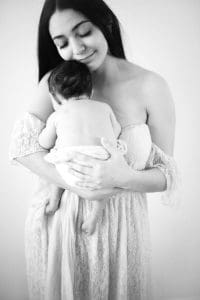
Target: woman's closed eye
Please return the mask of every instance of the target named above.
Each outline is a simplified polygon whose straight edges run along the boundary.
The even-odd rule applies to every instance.
[[[68,46],[68,42],[63,43],[62,45],[58,45],[56,46],[60,49],[62,49]]]
[[[85,37],[90,35],[91,34],[91,30],[87,32],[82,34],[79,34],[80,37]]]
[[[82,33],[77,34],[79,38],[80,37],[82,37],[80,38],[88,36],[93,32],[90,30],[86,32],[81,34]],[[56,46],[60,49],[62,49],[68,46],[69,44],[69,42],[67,41],[63,43],[64,44],[58,45]]]

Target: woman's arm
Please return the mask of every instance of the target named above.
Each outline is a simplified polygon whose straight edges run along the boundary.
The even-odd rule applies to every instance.
[[[151,73],[146,81],[144,89],[144,97],[146,100],[146,105],[148,117],[148,125],[150,130],[153,143],[159,147],[164,153],[170,157],[172,157],[174,148],[175,126],[175,109],[173,100],[168,86],[164,79],[157,75],[153,73]],[[124,187],[135,191],[142,192],[158,192],[166,190],[167,186],[166,177],[160,169],[155,167],[156,168],[149,169],[142,171],[135,171],[130,169],[128,174],[124,179]]]
[[[39,136],[39,144],[44,148],[49,150],[49,149],[53,148],[53,147],[55,144],[57,136],[56,131],[55,123],[54,121],[55,117],[55,113],[53,113],[48,119],[46,123],[46,126],[42,131]]]
[[[176,124],[175,109],[174,102],[169,88],[165,80],[159,76],[152,73],[149,77],[147,81],[146,85],[144,89],[148,119],[147,122],[150,129],[152,139],[153,143],[157,145],[161,149],[168,155],[173,156],[174,145],[175,131],[175,122]]]
[[[12,156],[18,162],[38,175],[61,187],[66,188],[66,185],[58,173],[53,165],[49,163],[44,160],[44,155],[46,155],[48,151],[40,151],[43,149],[39,149],[38,137],[46,121],[50,114],[54,111],[49,94],[47,81],[49,74],[46,74],[40,82],[33,102],[29,105],[28,112],[29,113],[28,117],[24,118],[22,122],[17,128],[17,132],[12,139],[11,144],[14,144],[14,149],[17,148]],[[20,153],[17,152],[17,149],[22,149]],[[23,145],[27,145],[24,151],[25,146]],[[38,147],[35,146],[37,143]]]
[[[54,166],[54,165],[49,163],[44,160],[44,155],[46,155],[46,152],[36,152],[38,153],[31,154],[23,157],[17,158],[17,161],[23,165],[36,174],[63,189],[67,189],[79,195],[80,197],[85,198],[89,200],[93,200],[97,201],[113,195],[114,194],[115,194],[122,190],[118,188],[108,188],[94,191],[90,189],[75,188],[67,185],[63,179],[61,177]]]
[[[46,122],[48,118],[54,111],[54,110],[49,93],[48,84],[48,78],[50,74],[50,72],[45,75],[44,76],[39,83],[37,88],[36,93],[33,100],[30,104],[28,108],[28,112],[34,115],[40,119],[41,121]]]
[[[88,188],[101,189],[117,187],[116,188],[131,190],[135,192],[155,192],[164,191],[166,188],[166,179],[164,174],[157,168],[148,169],[143,171],[135,171],[129,166],[121,153],[117,152],[113,145],[109,145],[109,141],[104,141],[103,145],[107,150],[111,156],[108,161],[98,161],[94,159],[88,158],[80,153],[75,153],[73,158],[79,162],[74,162],[76,161],[67,163],[69,166],[69,172],[78,178],[77,186],[81,188]],[[85,166],[80,164],[81,160],[88,163],[92,168],[89,168]],[[85,180],[85,174],[88,177]]]
[[[61,188],[65,189],[69,189],[69,185],[68,187],[65,182],[59,174],[56,169],[54,165],[49,163],[44,160],[44,156],[49,152],[42,151],[40,152],[35,152],[35,153],[20,157],[16,158],[17,162],[18,162],[24,166],[37,175],[45,179]]]
[[[53,109],[49,95],[47,81],[49,74],[46,74],[40,82],[38,88],[36,96],[33,101],[30,105],[28,109],[28,114],[21,120],[19,120],[18,125],[15,126],[14,133],[12,136],[10,148],[10,158],[18,162],[36,174],[46,179],[62,188],[67,189],[69,188],[58,173],[55,167],[51,164],[45,161],[43,156],[48,153],[39,145],[38,138],[40,133],[44,127],[46,121],[49,116],[53,111]]]

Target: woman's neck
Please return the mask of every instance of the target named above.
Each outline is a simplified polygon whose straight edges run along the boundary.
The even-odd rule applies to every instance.
[[[116,81],[119,77],[119,73],[120,73],[119,69],[119,65],[118,58],[114,57],[110,55],[107,55],[103,63],[97,70],[92,73],[93,83],[94,90],[95,89],[99,89],[101,88],[109,85]]]

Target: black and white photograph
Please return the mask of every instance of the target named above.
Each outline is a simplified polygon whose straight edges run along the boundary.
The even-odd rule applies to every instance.
[[[0,0],[0,49],[1,138],[0,241],[0,300],[200,300],[200,205],[199,201],[200,155],[199,129],[200,93],[200,0],[59,0]]]

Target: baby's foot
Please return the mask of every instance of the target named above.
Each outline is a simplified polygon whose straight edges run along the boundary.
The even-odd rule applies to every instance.
[[[93,234],[96,228],[97,220],[98,220],[97,217],[91,216],[82,224],[82,229],[86,234],[91,235]]]

